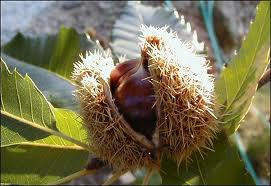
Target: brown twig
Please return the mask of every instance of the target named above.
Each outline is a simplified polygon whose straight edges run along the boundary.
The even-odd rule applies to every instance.
[[[153,173],[153,169],[149,169],[148,168],[147,173],[144,178],[142,185],[148,185],[151,177]]]
[[[97,170],[96,169],[92,170],[82,169],[84,170],[81,170],[75,173],[60,179],[54,182],[47,184],[50,185],[58,185],[67,183],[75,179],[79,178],[83,176],[92,174],[96,173]]]
[[[103,48],[105,49],[109,48],[109,41],[104,37],[97,33],[95,29],[92,27],[87,27],[85,30],[85,32],[89,35],[92,40],[98,40]]]
[[[123,175],[123,174],[127,172],[128,171],[119,170],[115,172],[112,176],[113,177],[111,177],[105,181],[102,185],[112,185],[118,178],[119,180],[119,177]]]
[[[270,67],[264,74],[260,80],[258,84],[257,91],[259,89],[264,85],[270,81],[270,76],[271,78],[270,74],[271,76],[270,71]]]

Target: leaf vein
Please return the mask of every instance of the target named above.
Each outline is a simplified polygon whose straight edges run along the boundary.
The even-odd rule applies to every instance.
[[[15,71],[14,75],[15,81],[15,85],[17,97],[18,104],[19,104],[20,115],[23,119],[23,116],[21,104],[19,93],[18,86],[18,84],[16,76],[17,73]]]
[[[31,93],[30,87],[29,80],[27,80],[28,88],[30,103],[30,111],[31,109],[30,113],[31,111],[31,116],[32,122],[36,123],[35,122],[33,114],[33,105]]]

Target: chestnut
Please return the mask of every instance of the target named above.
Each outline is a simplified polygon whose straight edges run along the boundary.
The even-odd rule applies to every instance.
[[[125,119],[135,131],[140,133],[146,136],[150,140],[152,140],[152,136],[156,125],[156,113],[154,105],[155,101],[154,91],[152,83],[149,80],[150,74],[148,70],[148,60],[146,59],[138,60],[140,59],[133,59],[119,64],[113,69],[110,75],[110,83],[111,91],[115,100],[115,103],[118,108],[120,113],[124,116]]]

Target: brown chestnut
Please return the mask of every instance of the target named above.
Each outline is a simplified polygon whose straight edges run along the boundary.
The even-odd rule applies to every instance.
[[[153,85],[148,79],[150,75],[148,68],[148,61],[146,58],[142,58],[142,60],[136,59],[131,60],[118,64],[112,71],[110,75],[110,85],[112,94],[115,100],[115,103],[118,108],[120,113],[124,116],[124,118],[136,132],[138,132],[142,134],[151,140],[155,128],[156,120],[156,113],[154,105],[155,101]]]

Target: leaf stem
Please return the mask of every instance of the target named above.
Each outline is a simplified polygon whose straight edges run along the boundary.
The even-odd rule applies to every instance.
[[[259,183],[261,183],[257,175],[249,158],[247,154],[242,141],[241,138],[240,134],[237,132],[236,131],[233,135],[233,137],[235,140],[237,144],[239,152],[240,152],[240,156],[241,156],[245,164],[247,170],[250,174],[256,185],[262,185]]]
[[[57,185],[61,184],[66,183],[82,176],[92,174],[96,172],[97,170],[98,169],[90,170],[85,169],[81,170],[75,173],[60,179],[54,182],[47,184],[50,185]]]
[[[126,171],[120,170],[119,170],[115,173],[114,173],[112,177],[106,180],[103,184],[104,185],[110,185],[114,183],[117,179],[125,173],[126,173]]]
[[[150,179],[153,173],[153,169],[148,169],[146,176],[144,178],[142,185],[148,185]]]
[[[56,136],[60,137],[73,143],[89,151],[89,152],[93,152],[93,151],[90,146],[67,135],[58,131],[53,130],[32,122],[27,120],[14,115],[2,110],[1,109],[1,114],[6,115],[4,116],[10,117],[14,119],[24,123],[38,129]]]

